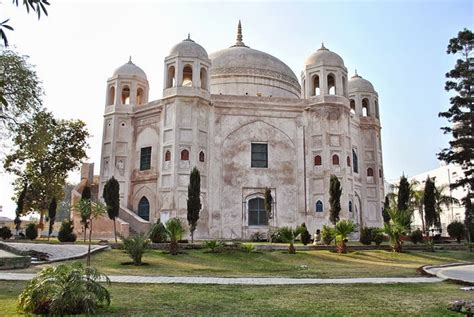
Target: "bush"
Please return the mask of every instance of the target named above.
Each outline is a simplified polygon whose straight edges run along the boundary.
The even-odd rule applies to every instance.
[[[283,242],[280,234],[279,228],[271,228],[268,230],[267,237],[268,241],[271,242],[277,243],[281,243]]]
[[[149,232],[149,237],[152,242],[157,243],[163,243],[167,241],[167,232],[165,226],[161,223],[159,219],[158,219],[157,223],[152,226]]]
[[[335,237],[334,229],[326,225],[323,225],[321,232],[321,238],[324,244],[329,245],[331,244]]]
[[[247,253],[251,253],[255,251],[255,246],[252,244],[243,244],[242,246],[242,250]]]
[[[41,270],[34,279],[29,282],[18,298],[18,309],[23,312],[41,315],[60,316],[74,314],[84,314],[88,315],[96,313],[97,308],[103,305],[110,305],[110,295],[108,291],[99,280],[104,279],[109,286],[110,282],[108,277],[100,273],[94,267],[85,267],[82,263],[76,262],[70,265],[64,264],[47,267]]]
[[[461,222],[457,221],[453,221],[447,226],[447,230],[450,237],[457,240],[457,241],[459,244],[464,237],[466,229],[465,225]]]
[[[133,265],[142,265],[142,257],[143,255],[149,247],[150,240],[149,240],[147,235],[143,234],[135,234],[125,238],[121,238],[123,242],[123,248],[133,261]]]
[[[372,233],[372,240],[378,247],[385,239],[385,237],[381,229],[377,228],[375,229],[377,230],[373,230]]]
[[[370,245],[373,239],[373,228],[363,227],[360,232],[360,236],[359,239],[360,243],[364,244],[365,245]]]
[[[266,239],[265,234],[264,234],[260,232],[256,232],[254,233],[250,236],[250,240],[253,242],[259,242],[266,241]]]
[[[178,253],[178,241],[181,240],[186,230],[184,225],[180,219],[178,218],[172,218],[167,221],[166,226],[167,234],[170,240],[169,250],[172,255],[177,255]]]
[[[307,229],[307,228],[304,222],[301,226],[301,242],[305,245],[309,244],[311,241],[311,235]]]
[[[11,231],[8,227],[4,226],[5,227],[0,228],[0,238],[3,238],[1,239],[6,240],[13,236],[12,235]]]
[[[216,253],[220,251],[224,244],[222,241],[216,240],[208,240],[210,241],[205,241],[205,245],[212,253]]]
[[[29,223],[25,231],[25,234],[27,238],[31,240],[35,240],[38,236],[38,229],[36,224],[32,223]]]
[[[410,241],[415,244],[423,242],[423,235],[421,230],[419,229],[415,229],[417,230],[412,231],[410,235]]]
[[[58,233],[58,240],[61,242],[75,242],[77,238],[76,234],[74,233],[74,229],[73,222],[71,221],[66,220],[62,222],[60,229]]]

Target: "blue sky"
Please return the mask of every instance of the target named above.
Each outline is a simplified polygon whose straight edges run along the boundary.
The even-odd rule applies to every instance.
[[[117,67],[126,62],[131,54],[134,62],[146,71],[150,84],[150,100],[162,97],[163,60],[172,46],[186,37],[188,33],[210,53],[234,44],[237,20],[242,19],[244,41],[248,46],[272,54],[288,64],[299,78],[305,58],[324,43],[327,48],[341,55],[351,75],[356,68],[359,74],[373,83],[379,95],[385,175],[387,179],[395,179],[403,173],[411,176],[439,166],[435,155],[449,140],[438,128],[445,123],[436,114],[449,106],[449,96],[444,90],[444,74],[454,65],[455,59],[445,53],[448,40],[465,27],[472,29],[474,18],[473,1],[310,1],[299,2],[243,1],[239,2],[143,1],[52,1],[48,17],[37,21],[33,15],[27,15],[24,9],[13,6],[9,0],[0,4],[0,19],[9,18],[16,31],[9,33],[10,42],[20,52],[29,56],[43,82],[46,93],[44,104],[57,115],[64,118],[79,118],[86,122],[93,136],[89,141],[91,148],[88,153],[91,161],[99,162],[106,81]],[[0,205],[4,206],[3,215],[13,215],[14,206],[12,201],[11,176],[0,174]]]

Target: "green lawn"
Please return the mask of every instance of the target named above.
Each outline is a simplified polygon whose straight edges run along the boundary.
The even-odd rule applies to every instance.
[[[115,284],[110,287],[112,298],[111,307],[100,310],[99,315],[144,316],[167,316],[174,315],[197,316],[254,316],[313,316],[317,315],[344,316],[350,315],[361,316],[461,316],[446,310],[447,305],[450,301],[460,299],[473,299],[473,294],[459,290],[459,285],[448,283],[435,283],[437,284],[356,285],[279,286],[225,286],[203,285]],[[0,292],[1,316],[16,315],[16,298],[24,286],[24,282],[2,282]]]
[[[474,262],[474,253],[462,251],[428,252],[408,252],[399,254],[386,251],[360,251],[347,254],[339,254],[328,251],[303,251],[293,255],[280,251],[264,251],[247,254],[241,251],[228,251],[214,254],[203,250],[188,250],[183,254],[173,256],[158,250],[149,251],[143,258],[143,262],[149,264],[144,266],[122,265],[121,263],[132,261],[123,251],[116,250],[98,252],[92,256],[92,265],[98,268],[101,272],[111,275],[117,274],[130,275],[201,276],[217,276],[228,277],[245,276],[252,277],[263,276],[333,278],[356,277],[408,277],[417,275],[416,269],[424,265],[468,261]],[[38,271],[42,266],[21,271]]]

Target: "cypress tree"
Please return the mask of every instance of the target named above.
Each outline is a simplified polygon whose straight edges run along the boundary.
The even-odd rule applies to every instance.
[[[397,206],[398,211],[404,210],[408,210],[409,208],[410,192],[410,186],[407,179],[403,174],[400,180],[399,187],[398,189]]]
[[[187,214],[187,219],[190,227],[191,239],[194,243],[194,231],[196,230],[197,222],[199,218],[199,213],[201,209],[200,194],[200,174],[198,168],[194,167],[190,175],[190,182],[188,188]]]
[[[329,197],[330,209],[330,220],[333,225],[334,225],[340,220],[339,215],[341,208],[340,199],[342,192],[342,190],[341,185],[339,180],[336,175],[331,175],[330,180],[330,186],[329,191],[330,199]]]
[[[382,214],[384,223],[388,223],[390,220],[389,209],[390,211],[390,203],[388,195],[386,195],[385,198],[383,209],[383,210]]]
[[[90,200],[91,198],[91,191],[89,186],[85,186],[83,189],[81,196],[81,200]],[[83,224],[84,232],[84,243],[86,240],[86,231],[88,227],[88,217],[81,215],[81,223]]]
[[[465,208],[465,225],[467,230],[468,238],[468,239],[471,244],[474,240],[474,207],[472,204],[471,200],[473,196],[473,195],[470,191],[466,196],[463,200],[463,201]]]
[[[269,188],[265,188],[264,199],[265,211],[266,209],[268,219],[272,219],[273,216],[272,211],[273,198],[271,194],[271,189]]]
[[[436,209],[435,184],[432,179],[428,176],[426,180],[425,185],[423,199],[425,222],[426,228],[428,231],[430,227],[434,226],[437,222],[437,217],[438,217]]]
[[[474,104],[473,100],[474,80],[474,60],[472,56],[474,45],[474,35],[471,30],[465,29],[459,32],[457,37],[450,39],[447,49],[447,54],[451,54],[459,56],[453,69],[445,75],[448,79],[445,84],[445,90],[450,91],[455,94],[450,98],[451,107],[446,111],[439,113],[439,117],[447,118],[451,126],[441,128],[445,134],[452,134],[452,139],[449,143],[449,148],[445,148],[438,154],[438,158],[449,163],[457,164],[461,166],[464,172],[465,177],[458,179],[455,183],[451,185],[453,188],[462,187],[468,187],[468,191],[474,190]]]
[[[55,222],[56,213],[57,205],[56,199],[54,196],[53,199],[52,199],[48,209],[49,226],[48,237],[48,242],[50,237],[50,236],[53,231],[53,227]]]
[[[107,212],[109,219],[113,220],[114,224],[114,232],[115,242],[117,243],[116,223],[116,219],[119,215],[120,205],[120,185],[118,181],[112,176],[106,183],[103,190],[103,197],[107,206]]]

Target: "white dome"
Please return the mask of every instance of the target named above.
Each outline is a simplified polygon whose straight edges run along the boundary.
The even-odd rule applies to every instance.
[[[337,54],[329,50],[322,45],[322,47],[308,57],[305,62],[305,66],[315,65],[334,66],[340,66],[344,67],[344,62],[342,58]]]
[[[375,93],[375,90],[372,84],[367,80],[363,78],[356,73],[354,76],[352,76],[348,82],[348,91],[351,92],[359,91],[364,92],[368,92]]]
[[[188,38],[179,43],[172,47],[170,51],[169,56],[191,57],[205,59],[209,59],[208,55],[205,49],[200,45],[191,40],[188,35]]]
[[[113,74],[113,77],[120,75],[123,76],[136,76],[142,78],[146,80],[148,78],[147,77],[144,71],[133,63],[130,58],[128,62],[125,64],[116,69]]]

